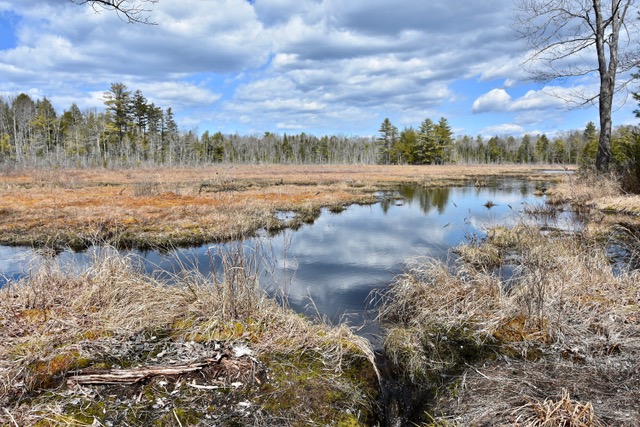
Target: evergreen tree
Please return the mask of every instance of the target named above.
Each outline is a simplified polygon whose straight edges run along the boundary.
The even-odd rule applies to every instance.
[[[551,159],[550,159],[552,163],[565,164],[568,160],[568,150],[567,145],[562,139],[558,138],[553,143],[552,155]]]
[[[542,162],[546,163],[550,162],[549,150],[550,146],[550,142],[546,134],[543,134],[538,137],[536,144],[536,149],[537,159]]]
[[[398,131],[397,127],[393,125],[388,118],[385,118],[380,127],[378,140],[380,144],[379,155],[379,163],[384,164],[391,164],[391,154],[392,148],[395,144],[398,137]]]
[[[117,143],[122,144],[124,137],[128,130],[132,122],[132,108],[131,93],[125,84],[121,83],[112,83],[110,91],[104,94],[105,103],[109,116],[109,123],[113,128],[117,135]]]
[[[418,134],[412,126],[403,130],[400,135],[399,140],[394,149],[393,157],[397,159],[397,163],[402,163],[415,164],[418,162],[417,158]]]
[[[583,135],[583,147],[581,151],[580,156],[579,163],[582,168],[590,168],[595,162],[597,156],[598,150],[599,139],[598,138],[598,132],[594,123],[590,121],[586,126]]]
[[[493,136],[495,137],[490,138],[487,144],[489,162],[494,163],[500,163],[503,158],[503,152],[501,148],[500,140],[497,136]]]
[[[147,101],[140,90],[135,90],[131,103],[132,115],[133,121],[136,127],[137,132],[142,135],[146,134],[149,117],[149,112],[150,107],[147,103]]]
[[[438,143],[435,131],[435,126],[432,120],[427,117],[422,123],[418,135],[418,144],[416,152],[416,159],[418,164],[431,164],[436,160],[438,152]]]
[[[452,137],[453,133],[449,124],[446,118],[441,117],[437,125],[435,126],[434,131],[436,142],[435,162],[439,164],[450,161],[451,159],[451,152],[453,140]]]
[[[179,136],[177,124],[174,119],[174,115],[171,107],[168,107],[164,114],[162,125],[162,137],[161,139],[163,158],[170,166],[175,162],[180,162],[181,158],[181,153],[177,146],[178,136]]]

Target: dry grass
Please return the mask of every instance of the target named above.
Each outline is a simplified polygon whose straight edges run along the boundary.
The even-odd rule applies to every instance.
[[[570,202],[577,205],[588,205],[599,199],[620,196],[622,192],[618,181],[615,176],[606,176],[594,174],[578,175],[568,176],[568,179],[548,190],[547,194],[550,203],[554,204]]]
[[[414,381],[425,378],[425,373],[440,376],[431,411],[440,418],[457,420],[460,425],[510,425],[589,426],[608,425],[633,426],[640,422],[640,295],[638,271],[615,272],[605,254],[602,245],[581,235],[568,236],[561,233],[544,233],[532,226],[521,225],[512,229],[495,229],[484,242],[460,250],[461,257],[453,267],[434,261],[420,261],[414,264],[396,281],[380,315],[389,328],[388,351]],[[508,283],[500,277],[500,266],[510,264],[516,273]],[[561,395],[564,388],[579,398],[575,402],[564,395],[558,402],[552,397]],[[554,408],[573,414],[574,418],[554,412]],[[486,253],[492,254],[490,264],[486,260]]]
[[[321,207],[337,208],[352,203],[369,203],[375,200],[373,192],[378,189],[404,182],[411,182],[431,186],[472,181],[481,176],[512,176],[549,179],[534,168],[527,166],[433,166],[429,167],[407,166],[298,166],[254,165],[234,166],[222,165],[217,167],[197,168],[110,170],[41,170],[4,172],[0,177],[0,244],[50,245],[81,247],[96,241],[106,241],[118,246],[191,245],[218,239],[237,238],[262,227],[275,228],[284,226],[274,215],[277,211],[288,210],[299,212],[301,218],[314,217]]]
[[[248,422],[258,425],[294,425],[307,417],[335,416],[333,410],[372,413],[372,403],[364,393],[363,379],[343,374],[354,365],[361,366],[360,372],[374,372],[373,355],[368,343],[344,326],[334,327],[312,322],[277,304],[258,288],[259,260],[249,257],[240,245],[216,256],[223,257],[223,268],[216,277],[205,277],[194,272],[182,271],[179,284],[167,285],[137,271],[135,259],[119,255],[109,247],[101,251],[88,269],[77,275],[63,271],[52,263],[46,263],[30,277],[18,283],[12,283],[0,291],[0,402],[6,412],[0,414],[0,424],[33,425],[47,419],[52,423],[39,425],[82,425],[86,414],[103,411],[100,420],[116,420],[124,413],[130,414],[134,425],[146,424],[152,418],[134,418],[135,413],[155,418],[152,406],[158,398],[171,400],[176,411],[187,421],[197,415],[183,415],[199,408],[210,416],[225,414],[223,406],[248,400],[254,409]],[[65,386],[69,372],[91,367],[104,368],[123,368],[134,366],[186,364],[209,358],[214,350],[240,344],[258,359],[230,358],[235,374],[245,385],[237,394],[225,392],[218,395],[181,386],[186,380],[168,380],[175,387],[173,393],[156,394],[166,388],[167,380],[116,390],[97,386]],[[273,378],[269,372],[280,372],[286,363],[288,375],[295,375],[298,369],[308,369],[291,362],[302,358],[321,372],[304,383],[292,385],[287,408],[275,410],[273,401],[286,386],[282,378]],[[210,378],[202,374],[187,381],[219,383],[220,371]],[[117,395],[117,399],[104,403],[98,398],[101,393]],[[340,396],[341,401],[338,405],[325,395]],[[274,422],[276,416],[287,418],[287,422]],[[77,414],[78,402],[87,410]],[[157,425],[176,425],[171,420]],[[307,394],[298,391],[307,388]]]
[[[554,426],[577,427],[604,427],[605,425],[594,414],[593,406],[588,402],[585,404],[572,400],[567,390],[565,388],[562,392],[562,397],[556,401],[547,398],[543,401],[536,399],[531,399],[528,403],[517,411],[523,413],[515,419],[517,425],[536,427]]]
[[[640,196],[624,194],[616,176],[587,175],[571,176],[565,181],[556,185],[547,192],[549,204],[555,205],[570,204],[587,218],[587,231],[590,237],[606,239],[611,235],[611,229],[620,226],[627,229],[632,230],[640,230]],[[637,231],[632,231],[632,234],[638,234]]]

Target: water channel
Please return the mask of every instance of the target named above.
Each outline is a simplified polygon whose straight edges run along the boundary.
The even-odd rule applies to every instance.
[[[313,224],[307,224],[297,230],[288,229],[274,236],[262,233],[243,244],[257,251],[267,260],[261,281],[268,290],[286,290],[289,305],[297,311],[312,315],[320,314],[334,323],[345,321],[362,328],[360,333],[377,343],[377,328],[371,322],[376,313],[369,303],[371,291],[384,289],[402,269],[403,263],[412,258],[426,255],[444,259],[451,256],[450,249],[470,238],[482,235],[488,226],[521,221],[526,208],[538,206],[545,202],[539,191],[548,184],[512,179],[497,179],[487,183],[487,187],[477,188],[471,182],[467,186],[447,188],[425,188],[409,185],[379,195],[380,202],[370,205],[352,205],[339,214],[324,210]],[[212,244],[194,248],[182,248],[166,252],[152,251],[133,251],[133,255],[140,258],[142,267],[151,275],[177,271],[185,267],[196,268],[206,275],[216,263],[216,254],[221,245]],[[0,285],[28,274],[29,269],[38,264],[38,258],[32,248],[0,246]],[[64,251],[57,255],[57,262],[63,266],[80,270],[91,262],[95,249],[82,252]],[[281,213],[281,218],[286,221],[293,213]]]

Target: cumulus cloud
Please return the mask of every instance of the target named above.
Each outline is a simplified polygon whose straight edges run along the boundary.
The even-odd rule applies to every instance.
[[[494,89],[489,92],[481,96],[475,100],[472,106],[472,111],[475,113],[502,111],[506,110],[508,108],[512,98],[504,89]]]
[[[111,82],[124,82],[132,89],[141,89],[146,97],[159,105],[169,105],[190,115],[184,122],[197,125],[197,118],[216,117],[216,125],[249,124],[258,129],[321,129],[326,132],[375,130],[381,117],[393,116],[405,119],[431,112],[446,110],[446,106],[465,100],[464,93],[457,92],[455,82],[461,79],[504,82],[503,88],[512,88],[523,73],[521,48],[509,38],[508,20],[510,0],[487,2],[459,0],[453,8],[450,1],[380,0],[209,0],[161,1],[152,5],[150,18],[157,26],[125,24],[116,14],[58,0],[9,2],[0,0],[0,10],[19,17],[15,22],[16,46],[0,51],[0,79],[6,92],[39,92],[60,103],[57,107],[70,100],[89,107],[101,107],[102,98],[94,95],[108,89]],[[504,89],[495,89],[477,98],[470,109],[475,113],[486,112],[514,113],[559,107],[560,103],[536,90],[514,100]],[[455,108],[469,112],[469,104]]]
[[[521,97],[514,99],[503,89],[494,89],[476,99],[472,106],[472,113],[500,112],[509,111],[509,112],[540,111],[551,111],[561,108],[566,108],[573,98],[575,102],[576,92],[576,88],[570,89],[552,86],[554,87],[546,87],[540,90],[529,90]]]
[[[551,108],[557,108],[566,107],[567,103],[565,99],[559,93],[555,95],[545,91],[537,90],[530,90],[522,97],[515,100],[509,107],[511,111],[534,110],[539,110]]]
[[[484,128],[479,132],[483,135],[489,136],[502,135],[521,135],[525,133],[525,130],[522,126],[514,124],[502,124],[498,125],[490,126]]]
[[[215,93],[207,88],[185,82],[177,82],[173,82],[145,83],[139,84],[136,88],[141,90],[147,98],[158,105],[165,106],[191,107],[211,105],[221,98],[221,94]]]

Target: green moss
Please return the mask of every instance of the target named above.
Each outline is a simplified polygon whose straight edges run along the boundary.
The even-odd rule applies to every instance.
[[[337,426],[340,427],[356,427],[364,425],[353,415],[351,414],[344,414],[337,422]]]
[[[91,360],[81,356],[77,350],[68,351],[58,354],[47,360],[41,360],[35,361],[28,365],[27,370],[27,376],[29,385],[32,390],[36,390],[54,387],[63,379],[65,374],[69,371],[85,368],[91,364]]]
[[[373,418],[373,402],[377,397],[378,390],[377,379],[373,366],[365,359],[356,355],[345,357],[342,363],[342,371],[338,372],[319,354],[307,351],[290,354],[269,355],[263,362],[269,367],[269,382],[262,386],[260,404],[264,412],[275,417],[284,417],[294,420],[293,425],[308,425],[309,420],[322,425],[327,425],[338,420],[338,425],[351,426],[364,425]],[[361,420],[351,414],[361,413]]]

